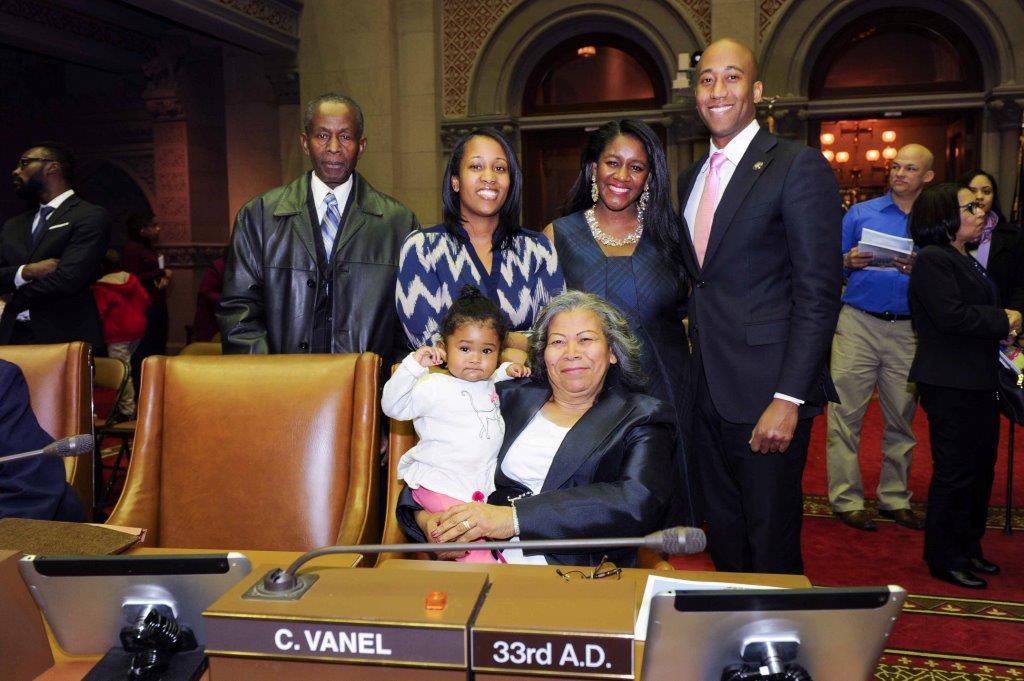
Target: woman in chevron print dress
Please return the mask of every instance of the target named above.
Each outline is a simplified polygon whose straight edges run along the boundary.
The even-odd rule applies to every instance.
[[[512,146],[496,129],[482,128],[470,132],[455,144],[443,178],[443,224],[415,231],[408,236],[402,249],[396,295],[398,315],[413,348],[431,343],[445,314],[464,285],[473,285],[495,302],[507,318],[510,331],[505,348],[526,350],[526,338],[521,332],[529,328],[541,306],[564,289],[564,281],[553,246],[547,237],[519,226],[522,173]]]

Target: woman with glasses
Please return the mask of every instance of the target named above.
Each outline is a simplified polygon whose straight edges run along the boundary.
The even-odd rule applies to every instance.
[[[975,204],[980,210],[983,216],[982,234],[978,242],[969,245],[967,249],[986,270],[991,280],[996,284],[1003,304],[1010,309],[1024,310],[1024,236],[1017,225],[1006,220],[1002,212],[997,183],[992,175],[980,168],[969,171],[961,176],[960,183],[971,190]]]
[[[910,279],[909,294],[911,312],[919,343],[909,376],[917,385],[923,407],[928,417],[933,469],[928,498],[924,554],[932,576],[964,588],[986,588],[987,582],[977,574],[997,575],[1001,568],[984,557],[981,546],[993,478],[999,434],[999,416],[996,393],[999,343],[1011,341],[1021,332],[1021,312],[1001,306],[996,288],[979,262],[968,251],[968,246],[981,238],[985,215],[970,189],[949,182],[926,188],[914,203],[908,228],[919,251]]]
[[[528,355],[533,377],[497,383],[505,432],[495,475],[496,490],[485,503],[476,502],[457,505],[433,515],[418,506],[407,488],[399,499],[398,519],[408,537],[416,541],[465,542],[486,538],[498,540],[639,537],[662,527],[677,487],[673,462],[675,423],[673,411],[666,403],[642,393],[644,382],[639,355],[639,344],[622,315],[612,305],[592,294],[571,290],[552,299],[539,313],[532,330]],[[536,553],[517,550],[502,552],[506,562],[589,566],[598,568],[595,573],[607,572],[606,560],[623,567],[636,564],[636,549],[597,549],[587,552]]]

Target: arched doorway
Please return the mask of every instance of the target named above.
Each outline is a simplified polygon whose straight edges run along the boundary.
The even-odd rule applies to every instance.
[[[985,89],[983,67],[977,51],[958,24],[942,15],[917,8],[895,8],[865,13],[842,27],[822,47],[809,75],[808,94],[811,102],[827,100],[842,102],[877,101],[877,110],[843,118],[813,117],[808,127],[809,143],[820,146],[834,170],[847,204],[879,195],[886,190],[888,163],[901,145],[914,142],[927,146],[935,156],[934,170],[938,181],[952,180],[969,168],[979,164],[982,108],[955,103],[943,106],[940,99],[932,111],[903,112],[899,101],[914,95],[932,97],[950,95],[962,102],[981,98]]]
[[[111,247],[120,250],[126,239],[126,219],[133,214],[153,213],[150,200],[131,175],[113,161],[99,159],[82,162],[79,167],[75,184],[76,192],[86,200],[107,209],[111,222]]]
[[[611,33],[589,33],[572,37],[553,47],[540,59],[527,78],[521,104],[521,120],[524,176],[524,224],[529,228],[538,230],[559,215],[559,208],[579,170],[579,158],[588,133],[596,127],[593,121],[572,120],[573,113],[602,114],[598,117],[606,120],[614,117],[613,112],[659,111],[667,99],[666,86],[657,62],[643,47],[628,38]],[[664,136],[664,128],[656,123],[655,128]]]

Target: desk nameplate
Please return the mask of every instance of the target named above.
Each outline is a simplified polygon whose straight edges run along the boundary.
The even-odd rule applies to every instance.
[[[462,627],[426,627],[382,626],[366,623],[314,622],[287,619],[218,617],[217,627],[209,627],[206,647],[208,655],[305,659],[309,660],[366,663],[401,666],[420,666],[444,668],[467,668],[466,629]]]
[[[472,667],[474,672],[514,672],[518,675],[531,676],[568,675],[581,678],[634,679],[634,641],[631,635],[603,635],[599,634],[525,631],[520,632],[485,630],[474,628],[471,635]]]

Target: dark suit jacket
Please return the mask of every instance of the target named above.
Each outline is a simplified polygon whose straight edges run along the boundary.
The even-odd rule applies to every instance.
[[[933,246],[920,249],[911,275],[909,291],[911,313],[918,338],[918,346],[910,371],[910,380],[933,385],[968,390],[995,390],[997,383],[999,341],[1009,334],[1009,322],[1003,309],[997,302],[993,285],[969,259],[949,245]]]
[[[65,481],[65,467],[62,459],[54,457],[36,457],[4,464],[2,456],[43,448],[54,440],[39,425],[31,408],[27,384],[18,366],[0,359],[0,517],[17,517],[47,520],[84,521],[84,510],[75,492]]]
[[[13,294],[0,319],[0,344],[10,343],[17,313],[29,309],[32,330],[39,343],[57,343],[81,340],[98,347],[103,347],[102,327],[90,286],[99,276],[101,262],[110,240],[110,224],[105,210],[72,195],[55,210],[47,222],[47,230],[37,245],[33,247],[31,229],[37,211],[26,212],[7,221],[0,232],[0,294]],[[21,265],[56,257],[61,261],[56,271],[43,279],[29,282],[17,290],[14,285],[14,276]]]
[[[419,226],[413,213],[398,201],[375,190],[360,174],[354,173],[354,186],[329,266],[320,254],[323,250],[321,234],[310,199],[310,173],[306,173],[291,183],[274,189],[248,202],[238,213],[228,255],[217,318],[225,354],[307,353],[314,347],[314,327],[318,319],[326,320],[327,350],[336,353],[372,351],[382,356],[389,367],[398,347],[406,348],[394,301],[401,247],[408,233]]]
[[[516,505],[522,540],[642,536],[661,527],[677,487],[673,460],[675,429],[673,410],[665,402],[615,386],[614,374],[609,373],[609,385],[592,408],[570,430],[556,452],[540,493],[517,500]],[[487,502],[507,506],[510,498],[524,493],[527,489],[505,476],[500,467],[509,448],[550,397],[551,391],[545,382],[524,379],[497,383],[506,430],[495,476],[496,489]],[[635,565],[636,549],[585,553],[546,553],[547,562],[574,565],[597,565],[604,553],[619,566]],[[426,541],[412,517],[417,508],[408,490],[399,503],[399,519],[407,535],[417,541]]]
[[[996,285],[1000,295],[1000,303],[1003,307],[1024,312],[1024,235],[1017,226],[1002,219],[994,229],[986,268],[991,279]]]
[[[736,423],[755,423],[777,392],[806,401],[800,410],[801,418],[819,413],[826,399],[837,400],[827,369],[827,358],[839,312],[842,270],[841,253],[841,209],[837,184],[829,167],[819,152],[794,142],[777,138],[762,129],[756,134],[728,184],[716,210],[703,267],[698,265],[688,229],[683,230],[684,263],[692,285],[689,314],[694,356],[701,362],[715,407],[725,420]],[[706,156],[680,175],[678,186],[680,210],[684,208]]]

